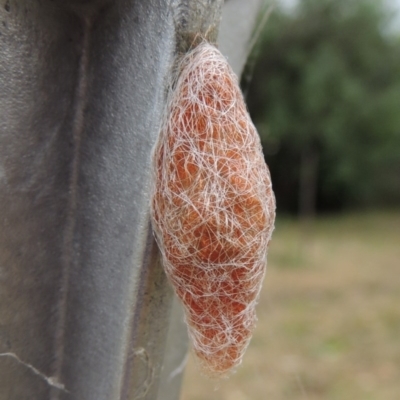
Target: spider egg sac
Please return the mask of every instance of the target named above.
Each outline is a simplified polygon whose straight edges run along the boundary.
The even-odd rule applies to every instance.
[[[240,363],[250,340],[256,321],[255,309],[266,268],[267,249],[274,226],[275,214],[275,201],[268,168],[265,163],[259,137],[247,111],[237,78],[218,49],[204,41],[184,56],[179,62],[177,75],[169,94],[159,139],[154,150],[154,186],[151,204],[152,222],[166,273],[184,307],[188,329],[194,351],[204,372],[211,377],[225,376]]]

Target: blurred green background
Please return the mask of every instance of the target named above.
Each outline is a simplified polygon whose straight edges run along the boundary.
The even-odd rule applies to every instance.
[[[290,9],[281,7],[278,0],[243,75],[242,84],[250,112],[262,139],[266,160],[270,168],[277,201],[278,217],[268,256],[268,271],[257,310],[259,321],[248,351],[240,368],[230,379],[214,383],[200,375],[191,356],[186,371],[181,400],[400,400],[400,15],[393,11],[398,0],[300,0]]]
[[[299,212],[303,215],[311,215],[318,211],[326,211],[390,207],[400,203],[400,40],[391,23],[392,15],[380,0],[302,0],[295,11],[287,15],[276,8],[267,23],[264,36],[259,42],[256,67],[243,76],[245,81],[251,74],[251,82],[247,90],[248,105],[263,142],[267,161],[272,173],[279,211]]]

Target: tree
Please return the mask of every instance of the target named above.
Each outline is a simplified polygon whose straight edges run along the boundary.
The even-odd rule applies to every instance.
[[[400,201],[400,114],[397,110],[400,103],[400,50],[398,40],[385,29],[389,18],[381,2],[373,0],[302,0],[294,14],[286,14],[279,10],[271,17],[264,36],[259,59],[248,94],[250,111],[258,127],[265,146],[265,154],[272,173],[279,209],[293,210],[297,208],[303,216],[313,216],[317,206],[321,209],[392,204]]]

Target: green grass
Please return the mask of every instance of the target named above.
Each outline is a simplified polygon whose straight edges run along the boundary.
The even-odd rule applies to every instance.
[[[394,400],[398,400],[400,395],[400,213],[392,212],[328,217],[317,219],[311,227],[292,220],[278,218],[277,225],[270,248],[268,270],[257,311],[259,321],[252,341],[242,364],[233,376],[216,384],[200,375],[192,359],[190,359],[185,376],[181,400]]]

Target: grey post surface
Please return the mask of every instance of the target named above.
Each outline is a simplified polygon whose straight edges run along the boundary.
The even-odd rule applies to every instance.
[[[151,150],[157,137],[170,71],[177,49],[187,46],[193,33],[217,30],[223,0],[0,0],[0,400],[94,400],[163,399],[157,394],[168,331],[172,294],[160,265],[149,222],[150,170]],[[167,361],[163,373],[176,371],[176,363],[167,344]]]

